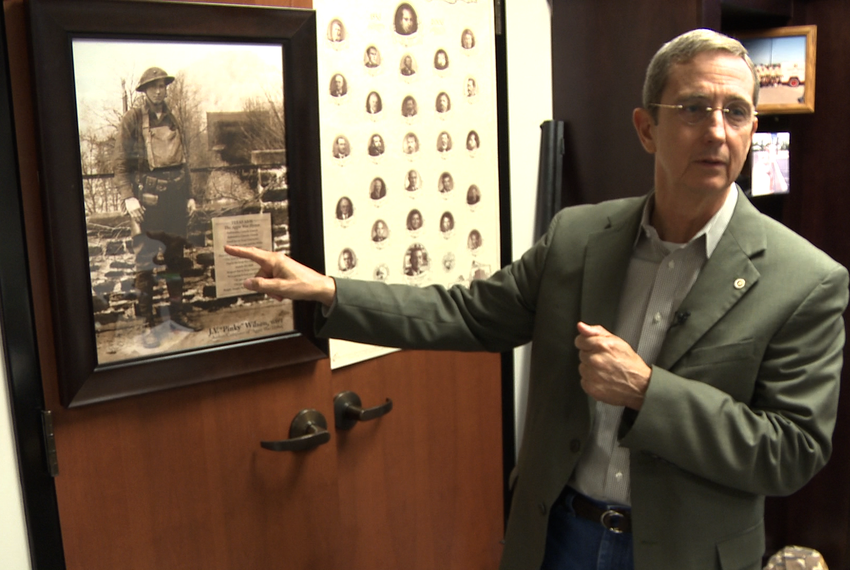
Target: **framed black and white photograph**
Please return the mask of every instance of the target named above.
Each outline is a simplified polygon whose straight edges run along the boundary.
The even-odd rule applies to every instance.
[[[813,25],[776,28],[754,32],[735,34],[748,51],[756,69],[760,85],[759,101],[757,107],[759,113],[766,114],[813,113],[815,106],[815,96],[817,27]]]
[[[257,267],[224,254],[224,244],[253,246],[285,253],[323,271],[319,154],[315,15],[312,11],[215,5],[132,2],[34,0],[30,4],[41,159],[41,182],[45,210],[56,350],[63,405],[73,406],[258,371],[325,357],[327,345],[312,336],[312,308],[251,293],[240,285]]]

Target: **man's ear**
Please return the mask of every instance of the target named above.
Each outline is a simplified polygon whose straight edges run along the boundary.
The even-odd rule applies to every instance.
[[[655,124],[653,118],[647,110],[643,108],[636,108],[633,112],[633,122],[638,136],[643,147],[648,153],[653,154],[657,151],[654,139],[654,130],[653,128]]]
[[[747,149],[751,148],[754,136],[757,131],[758,127],[758,119],[756,116],[753,121],[752,132],[751,131],[750,142],[750,147]]]

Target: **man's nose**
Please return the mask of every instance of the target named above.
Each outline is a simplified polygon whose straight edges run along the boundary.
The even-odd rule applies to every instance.
[[[725,113],[723,108],[714,108],[709,114],[706,120],[707,126],[707,130],[714,136],[718,138],[725,138],[726,134],[726,128]]]

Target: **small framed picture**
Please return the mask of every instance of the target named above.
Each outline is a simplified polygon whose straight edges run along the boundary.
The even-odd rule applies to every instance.
[[[748,51],[756,69],[760,86],[760,91],[757,111],[762,114],[814,113],[815,104],[816,51],[816,25],[777,28],[759,31],[735,34]]]
[[[753,141],[751,153],[751,196],[757,196],[779,194],[786,194],[790,192],[790,132],[758,132],[753,135]]]

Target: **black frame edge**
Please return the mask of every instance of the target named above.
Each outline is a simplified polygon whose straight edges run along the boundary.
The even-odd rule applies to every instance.
[[[0,308],[7,378],[31,564],[34,570],[65,570],[65,562],[55,485],[46,468],[41,420],[44,398],[34,321],[17,157],[4,15],[0,12],[0,29],[2,33],[0,44],[0,147],[0,178],[8,184],[0,193],[0,239],[4,245],[0,250]]]

